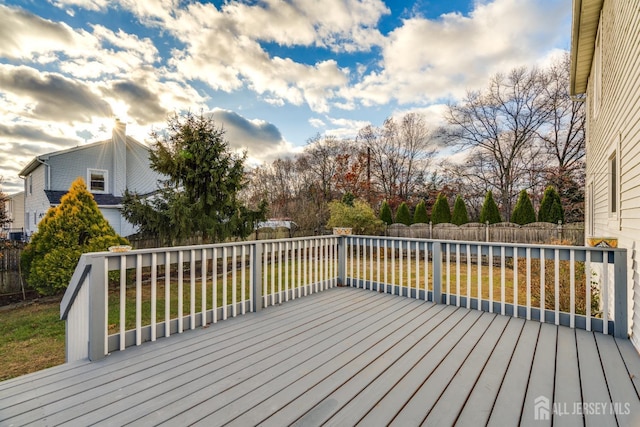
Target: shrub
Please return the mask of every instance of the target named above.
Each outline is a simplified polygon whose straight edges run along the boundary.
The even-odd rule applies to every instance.
[[[330,217],[326,227],[349,227],[353,228],[353,232],[357,234],[365,234],[376,235],[381,233],[384,226],[383,222],[376,217],[374,211],[366,202],[355,199],[352,207],[339,201],[333,201],[329,203]]]
[[[421,223],[427,223],[429,222],[429,218],[426,210],[426,206],[424,200],[421,200],[416,206],[414,214],[413,221],[414,224]]]
[[[466,206],[462,198],[458,195],[456,198],[454,205],[454,209],[453,209],[451,222],[454,224],[459,225],[465,224],[469,222],[468,214]]]
[[[447,223],[451,223],[451,213],[447,197],[443,194],[439,193],[433,206],[431,216],[431,220],[433,224]]]
[[[493,198],[492,192],[488,191],[486,195],[481,209],[480,216],[480,222],[483,223],[489,222],[489,224],[493,224],[498,223],[502,221],[498,207]]]
[[[389,205],[386,200],[382,202],[382,203],[380,211],[380,220],[387,225],[389,225],[393,223],[393,218],[391,209]]]
[[[105,251],[109,246],[127,244],[127,240],[117,235],[100,211],[92,195],[87,189],[82,178],[78,178],[72,184],[68,193],[62,197],[60,205],[50,209],[39,224],[37,232],[32,236],[30,244],[25,248],[21,260],[28,283],[43,295],[53,295],[63,292],[68,285],[81,254],[86,252]]]
[[[529,224],[536,221],[536,217],[534,209],[530,198],[528,194],[525,190],[522,190],[519,195],[517,202],[512,214],[511,218],[511,222],[521,225]]]
[[[411,217],[408,206],[407,206],[406,202],[402,202],[399,206],[397,211],[395,220],[397,223],[401,223],[407,225],[407,226],[411,225]]]
[[[547,186],[542,199],[538,215],[538,221],[543,222],[547,222],[556,224],[560,221],[564,222],[564,215],[559,194],[553,186]]]

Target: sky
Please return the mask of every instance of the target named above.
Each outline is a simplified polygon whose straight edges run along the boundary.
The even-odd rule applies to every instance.
[[[380,126],[385,119],[414,111],[422,113],[433,126],[438,126],[447,103],[458,101],[467,91],[485,88],[491,75],[521,66],[544,66],[555,56],[570,48],[571,0],[419,0],[415,1],[349,0],[213,0],[0,0],[0,174],[3,192],[11,194],[24,188],[19,173],[35,156],[109,138],[115,118],[127,123],[127,134],[145,143],[151,131],[164,129],[168,115],[185,111],[211,113],[216,123],[224,128],[232,149],[246,150],[251,165],[298,153],[311,138],[319,134],[351,139],[366,125]]]

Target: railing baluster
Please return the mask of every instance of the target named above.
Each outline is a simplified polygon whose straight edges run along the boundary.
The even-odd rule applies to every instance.
[[[575,252],[572,248],[570,251],[570,261],[569,259],[570,265],[570,327],[575,329]]]
[[[308,244],[307,246],[307,241],[304,241],[303,249],[304,277],[304,296],[307,296],[308,292],[308,288],[310,283],[309,278],[309,274],[308,263],[309,251],[307,250]]]
[[[513,294],[514,292],[513,299],[513,317],[518,317],[518,308],[519,304],[518,295],[518,258],[519,248],[515,247],[514,246],[513,267]]]
[[[585,258],[585,278],[586,282],[585,286],[586,292],[585,298],[586,314],[586,330],[591,332],[592,328],[592,323],[591,300],[591,255],[591,251],[587,250]]]
[[[212,322],[217,323],[218,318],[217,314],[218,302],[217,304],[218,294],[218,290],[217,267],[218,262],[217,259],[217,248],[213,248],[212,253],[212,305],[213,315]]]
[[[141,337],[142,327],[142,255],[137,253],[136,258],[136,322],[136,346],[141,345],[142,341],[142,335]]]
[[[489,261],[488,265],[489,273],[489,313],[493,313],[494,290],[493,269],[493,246],[490,245],[488,249],[489,249],[488,261]]]
[[[425,242],[424,247],[425,247],[424,252],[425,263],[424,272],[424,289],[425,293],[424,296],[424,300],[427,301],[428,300],[429,282],[429,277],[428,279],[429,271],[429,255],[428,244],[429,243]]]
[[[526,316],[527,320],[531,320],[531,248],[527,246],[526,251],[526,295]],[[542,249],[540,259],[542,263]],[[541,311],[541,317],[543,314]]]
[[[420,266],[419,268],[420,262],[419,263],[420,255],[420,249],[419,244],[417,241],[415,244],[416,249],[415,254],[415,264],[416,274],[415,287],[416,291],[415,296],[416,299],[419,299],[420,279]]]
[[[232,262],[231,266],[232,270],[232,316],[235,317],[237,316],[237,246],[234,245],[232,248]]]
[[[373,239],[369,239],[369,284],[370,290],[374,290],[373,287],[373,276],[374,256],[374,252]]]
[[[402,296],[403,294],[404,280],[404,267],[403,269],[404,247],[403,242],[402,240],[398,242],[399,244],[399,280],[398,295]]]
[[[319,242],[316,238],[316,240],[314,240],[313,263],[314,271],[314,288],[316,293],[319,292],[319,283],[320,279],[319,272]]]
[[[541,247],[540,254],[540,319],[539,319],[542,323],[546,322],[546,268],[545,270],[546,262],[546,251]]]
[[[298,263],[297,268],[298,266],[297,277],[298,288],[297,290],[298,294],[298,298],[302,296],[302,288],[303,284],[302,279],[302,246],[303,241],[298,241],[296,246],[297,248],[297,257]]]
[[[285,252],[284,256],[285,256],[284,276],[285,288],[285,301],[289,301],[289,242],[285,240],[284,248]]]
[[[506,285],[506,265],[505,246],[501,246],[501,315],[505,315]]]
[[[201,313],[202,325],[203,327],[207,325],[207,269],[207,249],[203,248],[201,252]]]
[[[171,298],[170,289],[170,278],[171,274],[170,267],[170,260],[171,254],[169,251],[165,251],[165,267],[164,271],[165,277],[165,319],[164,323],[165,333],[165,337],[169,337],[171,332],[170,323],[171,318],[170,315]]]
[[[460,307],[460,272],[461,274],[460,267],[460,245],[458,242],[456,245],[456,306]]]
[[[360,238],[356,238],[356,263],[357,269],[356,273],[357,279],[357,287],[360,288],[360,265],[361,261],[360,256]]]
[[[120,308],[119,331],[120,335],[119,344],[120,350],[124,350],[126,346],[125,336],[126,328],[126,262],[126,256],[121,254],[120,259]]]
[[[281,304],[282,302],[282,272],[283,274],[282,267],[282,243],[278,241],[277,246],[277,260],[278,264],[277,265],[278,287],[278,303]]]
[[[228,277],[227,258],[227,247],[225,246],[222,251],[222,320],[226,320],[228,316],[228,290],[227,288],[228,284],[228,280],[227,275]]]
[[[451,274],[450,263],[451,254],[450,245],[449,243],[445,243],[446,247],[446,252],[445,250],[446,256],[446,305],[450,305],[451,284],[450,283]]]
[[[151,340],[152,342],[156,340],[157,309],[157,254],[155,251],[151,256],[151,320]]]
[[[393,239],[391,242],[391,277],[390,290],[392,294],[395,294],[395,271],[395,242]]]
[[[183,267],[184,259],[184,253],[181,249],[178,253],[178,333],[183,333],[183,284],[184,286],[183,279],[184,281],[183,273],[184,265]]]
[[[471,278],[472,274],[471,265],[471,246],[468,242],[466,245],[467,271],[467,279],[466,302],[466,308],[469,309],[471,308]]]
[[[555,324],[559,325],[560,300],[560,265],[559,250],[555,249],[554,251],[555,265],[554,290],[555,296],[554,294],[555,306]]]
[[[241,314],[246,314],[246,283],[246,245],[242,245],[241,248],[241,296],[242,306],[241,304],[242,309]]]
[[[602,316],[603,322],[603,334],[609,334],[608,322],[609,318],[609,273],[608,252],[604,251],[602,252],[603,262],[602,261],[603,268],[602,281],[600,287],[601,292],[603,295],[603,312]]]
[[[271,281],[270,285],[271,291],[271,305],[275,305],[276,292],[275,291],[275,285],[276,281],[275,276],[275,267],[276,243],[272,242],[270,246],[271,248]]]
[[[477,246],[477,280],[478,284],[477,288],[477,309],[482,311],[482,303],[483,299],[482,290],[482,247],[479,243]]]
[[[253,292],[254,282],[254,276],[250,271],[249,278],[249,302],[250,312],[253,312],[254,298]],[[253,251],[250,245],[249,248],[249,264],[250,268],[253,268],[254,262]],[[243,273],[245,270],[245,266],[243,266]],[[245,281],[243,277],[243,285]],[[245,306],[243,304],[243,311]],[[244,290],[244,284],[243,286],[243,292]],[[244,261],[244,255],[243,258]],[[244,251],[244,246],[243,249]],[[244,300],[244,295],[243,298]]]
[[[195,329],[195,316],[196,294],[195,266],[195,250],[191,249],[190,252],[190,329]]]

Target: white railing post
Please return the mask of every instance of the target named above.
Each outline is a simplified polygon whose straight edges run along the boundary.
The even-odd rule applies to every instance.
[[[89,347],[88,356],[91,361],[95,361],[104,358],[107,353],[107,313],[106,309],[107,301],[108,277],[105,265],[107,260],[104,256],[91,258],[90,262],[91,268],[88,276],[89,294],[88,298],[89,306]]]
[[[442,244],[439,242],[433,242],[433,258],[432,262],[433,266],[433,302],[438,304],[442,303]]]
[[[628,339],[627,287],[627,260],[626,251],[613,251],[614,261],[614,337]],[[607,254],[605,252],[603,256]]]
[[[259,240],[252,244],[251,249],[253,253],[253,265],[251,266],[252,282],[252,311],[257,312],[261,310],[263,305],[262,296],[262,292],[263,280],[262,276],[263,272],[263,245]]]
[[[338,237],[338,286],[346,286],[346,274],[347,252],[347,237],[342,235]]]

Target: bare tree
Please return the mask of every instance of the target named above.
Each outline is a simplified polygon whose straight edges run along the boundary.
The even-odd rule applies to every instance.
[[[461,148],[471,149],[473,158],[483,160],[480,164],[471,165],[480,169],[477,178],[485,181],[488,185],[497,189],[504,219],[509,220],[513,204],[525,177],[540,149],[540,145],[538,132],[547,121],[551,113],[545,97],[546,83],[545,74],[536,69],[516,68],[506,75],[498,74],[493,76],[487,89],[482,92],[469,92],[460,104],[450,105],[445,115],[450,126],[447,140]]]
[[[2,187],[3,177],[0,176],[0,228],[4,227],[7,224],[11,222],[9,215],[6,209],[6,203],[8,199],[7,195],[2,191]]]
[[[381,129],[370,125],[360,130],[357,141],[366,147],[371,165],[371,174],[374,179],[373,185],[384,198],[391,201],[395,199],[407,200],[414,196],[418,187],[424,183],[428,168],[435,152],[435,142],[432,131],[427,125],[424,117],[416,113],[409,113],[402,117],[399,123],[392,118],[386,119]]]

